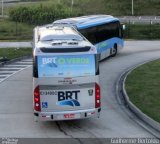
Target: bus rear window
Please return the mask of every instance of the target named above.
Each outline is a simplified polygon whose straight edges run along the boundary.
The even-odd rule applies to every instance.
[[[69,77],[86,76],[95,75],[95,55],[91,54],[93,55],[64,55],[42,56],[38,56],[38,77]]]

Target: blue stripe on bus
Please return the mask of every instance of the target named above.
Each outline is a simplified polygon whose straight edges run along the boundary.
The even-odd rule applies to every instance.
[[[113,47],[115,43],[122,46],[122,48],[124,44],[123,39],[115,37],[110,39],[109,39],[99,43],[95,44],[96,48],[97,48],[97,52],[100,53],[101,53],[108,49],[113,48]]]
[[[79,30],[87,28],[96,26],[108,23],[112,22],[119,21],[118,19],[114,18],[115,19],[111,18],[112,19],[106,19],[102,21],[95,21],[97,22],[93,21],[93,23],[90,22],[86,23],[88,22],[84,23],[76,23],[77,29]]]

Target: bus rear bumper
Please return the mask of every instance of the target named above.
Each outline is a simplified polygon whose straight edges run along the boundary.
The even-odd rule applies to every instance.
[[[67,120],[82,119],[89,118],[93,117],[98,118],[100,117],[100,114],[101,108],[95,108],[93,109],[83,110],[71,111],[55,112],[36,112],[35,110],[34,115],[35,121],[54,121]]]

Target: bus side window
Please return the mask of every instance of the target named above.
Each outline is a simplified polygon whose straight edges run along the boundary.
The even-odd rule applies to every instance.
[[[110,38],[117,37],[119,37],[119,30],[118,26],[119,22],[113,22],[109,24],[110,30]]]
[[[122,33],[120,29],[120,25],[118,21],[117,22],[113,22],[105,24],[100,25],[93,27],[88,28],[80,30],[80,33],[85,37],[93,44],[95,44],[106,40],[114,37],[120,37],[120,38],[122,37]]]
[[[115,25],[112,23],[108,23],[110,24],[105,24],[98,26],[97,27],[97,31],[96,35],[97,39],[97,42],[101,42],[111,38],[114,37],[115,37]]]
[[[97,43],[104,41],[110,37],[109,34],[109,30],[107,24],[102,24],[104,25],[97,26],[97,30],[96,35],[97,39]]]
[[[95,32],[96,34],[96,27],[91,27],[89,28],[88,28],[80,30],[80,33],[93,44],[96,44],[97,40],[96,39]]]

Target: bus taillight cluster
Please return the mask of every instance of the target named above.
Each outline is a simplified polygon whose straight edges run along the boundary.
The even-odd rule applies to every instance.
[[[100,87],[96,82],[95,87],[95,108],[99,108],[101,106],[100,97]]]
[[[40,102],[40,95],[39,86],[37,86],[34,90],[34,110],[39,111],[41,111]]]

